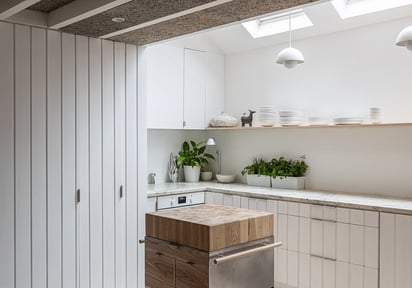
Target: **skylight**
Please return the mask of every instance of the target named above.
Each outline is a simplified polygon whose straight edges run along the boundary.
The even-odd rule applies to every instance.
[[[253,38],[259,38],[289,31],[289,12],[291,15],[291,29],[295,30],[308,27],[313,26],[312,22],[302,9],[298,9],[300,10],[296,10],[284,13],[263,17],[256,20],[249,21],[242,24],[249,33]]]
[[[376,12],[385,10],[404,6],[412,4],[412,0],[333,0],[332,3],[335,8],[342,19],[363,15]]]

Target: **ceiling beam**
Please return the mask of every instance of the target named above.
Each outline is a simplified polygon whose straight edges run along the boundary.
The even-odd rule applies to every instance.
[[[48,20],[48,24],[49,28],[55,29],[59,29],[66,26],[90,17],[108,10],[131,1],[132,0],[86,0],[88,1],[80,0],[76,0],[56,10],[49,13]]]
[[[40,12],[32,10],[26,9],[6,19],[5,21],[13,23],[21,24],[38,27],[47,28],[47,13]]]
[[[1,0],[0,3],[0,20],[4,20],[11,16],[20,12],[38,2],[40,2],[40,0]]]
[[[106,39],[126,33],[136,30],[163,22],[190,14],[204,10],[210,8],[229,2],[233,1],[231,0],[216,0],[203,5],[199,5],[199,6],[182,11],[163,17],[150,21],[133,26],[120,30],[101,36],[100,38],[105,39]]]

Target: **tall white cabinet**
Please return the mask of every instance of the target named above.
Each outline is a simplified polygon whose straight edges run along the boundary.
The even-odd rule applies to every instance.
[[[147,74],[148,128],[155,129],[203,129],[207,127],[211,119],[219,115],[224,110],[224,56],[219,54],[181,48],[165,45],[155,45],[146,49],[147,61]]]
[[[137,47],[129,45],[23,26],[0,23],[1,49],[0,64],[4,72],[0,74],[2,93],[0,100],[0,184],[2,188],[0,206],[0,287],[15,288],[65,288],[138,287],[137,190]]]

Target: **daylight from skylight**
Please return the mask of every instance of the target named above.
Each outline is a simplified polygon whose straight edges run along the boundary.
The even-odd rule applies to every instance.
[[[333,0],[332,3],[335,8],[342,19],[344,19],[376,12],[385,10],[404,6],[412,4],[412,0]]]
[[[297,10],[275,15],[263,17],[256,20],[249,21],[242,24],[249,33],[253,38],[259,38],[286,32],[289,30],[289,12],[291,15],[291,30],[295,30],[313,26],[312,22],[302,9]]]

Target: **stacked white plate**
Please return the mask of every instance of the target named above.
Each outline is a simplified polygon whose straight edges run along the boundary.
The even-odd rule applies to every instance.
[[[337,125],[351,125],[362,124],[364,120],[363,118],[359,117],[337,117],[333,119],[334,124]]]
[[[258,112],[259,110],[259,123],[264,127],[269,127],[273,126],[276,122],[276,112],[273,107],[269,106],[260,106]]]
[[[279,124],[282,126],[299,126],[303,124],[303,113],[300,111],[284,110],[286,111],[279,111]]]

